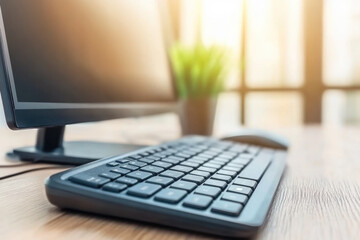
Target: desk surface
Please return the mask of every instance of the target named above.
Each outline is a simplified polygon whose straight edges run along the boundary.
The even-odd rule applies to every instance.
[[[287,170],[280,186],[266,224],[256,237],[258,239],[360,239],[360,127],[332,127],[309,126],[302,127],[273,130],[288,137],[291,141],[292,146],[289,153]],[[60,171],[59,169],[52,169],[29,173],[0,181],[0,233],[1,239],[75,239],[161,239],[215,239],[211,236],[127,220],[110,218],[72,212],[66,212],[59,210],[47,201],[44,190],[44,180],[50,175]],[[175,119],[159,118],[124,120],[95,124],[70,126],[66,135],[67,140],[93,140],[127,142],[146,144],[155,144],[161,141],[175,139],[180,135]],[[5,153],[14,147],[34,144],[35,132],[31,130],[13,132],[5,128],[0,128],[0,157],[0,165],[15,164],[5,157]],[[36,167],[49,166],[45,164],[39,164],[10,168],[0,168],[0,176]]]

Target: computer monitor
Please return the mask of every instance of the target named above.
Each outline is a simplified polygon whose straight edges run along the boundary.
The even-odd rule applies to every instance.
[[[36,146],[17,149],[13,150],[21,159],[64,163],[79,164],[124,151],[124,147],[117,144],[111,144],[88,142],[77,142],[63,143],[64,126],[69,124],[159,113],[174,109],[174,93],[172,75],[167,53],[167,40],[162,19],[163,15],[161,9],[165,3],[153,0],[0,0],[1,15],[0,20],[1,43],[0,74],[0,87],[7,123],[11,129],[39,128]]]

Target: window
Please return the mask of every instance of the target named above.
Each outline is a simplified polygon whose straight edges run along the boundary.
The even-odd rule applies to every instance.
[[[257,127],[267,125],[297,125],[305,123],[326,123],[331,124],[360,123],[360,0],[321,0],[317,1],[309,0],[244,0],[240,1],[236,0],[182,0],[181,5],[182,17],[188,17],[182,22],[180,39],[185,39],[189,42],[202,40],[205,44],[221,44],[231,48],[233,55],[234,68],[227,82],[227,90],[220,98],[219,104],[226,101],[228,111],[232,113],[232,121],[239,121],[245,125]],[[223,112],[222,115],[229,118],[231,114]]]

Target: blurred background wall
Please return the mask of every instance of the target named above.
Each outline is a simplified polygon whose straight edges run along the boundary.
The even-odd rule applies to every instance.
[[[310,123],[319,123],[335,125],[360,123],[360,0],[199,0],[167,0],[175,39],[187,44],[192,44],[201,41],[208,45],[217,44],[226,46],[231,49],[232,57],[231,73],[227,81],[226,91],[220,95],[217,121],[224,125],[232,126],[240,124],[252,127],[300,125]],[[4,125],[3,109],[0,109],[0,125]]]

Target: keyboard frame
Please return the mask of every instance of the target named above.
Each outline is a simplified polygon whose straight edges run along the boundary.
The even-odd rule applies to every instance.
[[[155,201],[153,196],[147,199],[134,197],[127,195],[125,190],[120,193],[114,193],[84,186],[71,182],[67,179],[73,175],[116,160],[152,149],[155,146],[150,146],[122,155],[99,160],[53,175],[46,180],[46,194],[49,201],[60,208],[76,210],[111,216],[164,225],[182,229],[229,237],[246,237],[254,235],[264,222],[272,202],[286,166],[286,162],[287,152],[282,150],[275,150],[274,158],[268,167],[248,201],[238,217],[234,217],[211,213],[209,208],[206,210],[200,210],[184,207],[180,203],[176,205]],[[227,185],[230,186],[236,177]]]

